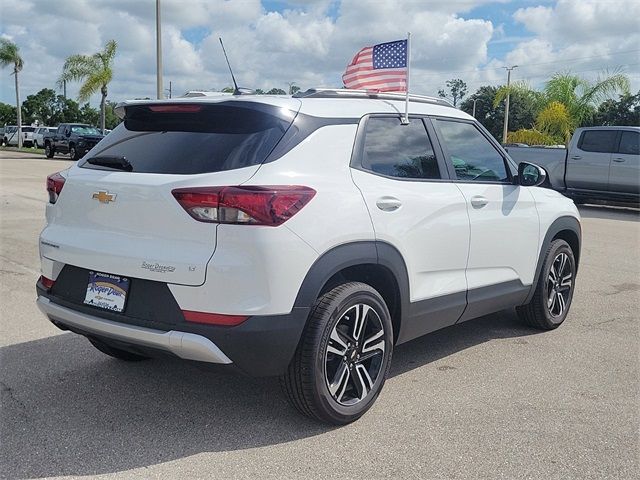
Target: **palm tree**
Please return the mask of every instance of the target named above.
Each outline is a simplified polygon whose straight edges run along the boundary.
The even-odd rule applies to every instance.
[[[567,143],[573,131],[587,121],[596,111],[598,104],[618,92],[627,93],[629,89],[629,80],[627,76],[617,71],[612,74],[607,74],[593,82],[569,73],[557,73],[546,83],[542,92],[537,92],[525,83],[515,83],[508,88],[504,86],[499,88],[494,99],[494,107],[507,97],[507,93],[525,95],[534,106],[537,113],[535,126],[530,132],[545,135],[551,141],[561,140]],[[519,134],[526,134],[530,131],[522,130]]]
[[[101,113],[101,130],[104,131],[105,127],[105,110],[107,94],[108,92],[107,87],[113,76],[113,62],[117,48],[117,44],[115,40],[109,40],[103,51],[94,54],[90,56],[86,55],[73,55],[67,58],[63,67],[63,72],[58,81],[59,86],[66,81],[84,81],[79,91],[78,98],[79,102],[86,102],[94,94],[100,91],[101,95],[101,101],[100,105]]]
[[[15,83],[16,98],[17,118],[18,149],[22,147],[22,137],[21,124],[22,120],[21,115],[18,73],[22,70],[24,63],[20,55],[18,46],[14,43],[4,38],[0,38],[0,64],[2,67],[13,66],[13,72]]]

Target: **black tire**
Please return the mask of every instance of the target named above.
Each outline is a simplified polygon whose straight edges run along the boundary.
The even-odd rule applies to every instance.
[[[54,148],[52,147],[50,143],[46,143],[45,146],[45,154],[47,158],[53,158],[55,154]]]
[[[78,154],[75,145],[71,144],[69,147],[69,155],[71,160],[73,161],[77,161],[78,159]]]
[[[569,311],[574,291],[576,272],[576,266],[573,252],[568,243],[560,239],[551,242],[545,254],[542,268],[533,297],[529,303],[517,308],[518,314],[524,322],[533,327],[544,330],[551,330],[556,328],[564,322]],[[566,263],[560,268],[562,258],[566,258]]]
[[[119,349],[108,344],[100,340],[93,338],[88,338],[89,342],[97,349],[103,353],[119,360],[134,362],[147,360],[150,358],[145,356],[139,355],[123,350]]]
[[[383,387],[390,366],[393,347],[393,329],[389,311],[381,295],[368,284],[352,282],[338,286],[321,296],[313,306],[299,345],[286,373],[280,379],[282,388],[292,405],[303,414],[322,422],[338,425],[350,423],[361,417],[374,403]],[[357,335],[359,317],[365,320]],[[336,344],[343,352],[334,354]],[[329,382],[329,376],[334,380],[340,379],[336,382]],[[334,335],[339,337],[337,344]]]

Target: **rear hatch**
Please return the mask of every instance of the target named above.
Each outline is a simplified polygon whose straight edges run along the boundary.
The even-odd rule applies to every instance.
[[[48,204],[47,225],[41,235],[41,255],[52,260],[100,272],[186,285],[199,285],[205,282],[206,265],[215,251],[217,224],[195,221],[174,198],[171,190],[187,187],[239,185],[251,178],[288,129],[300,105],[298,100],[282,100],[283,106],[245,100],[217,101],[193,101],[189,103],[181,102],[146,103],[125,105],[125,120],[66,174],[66,181],[55,204]]]

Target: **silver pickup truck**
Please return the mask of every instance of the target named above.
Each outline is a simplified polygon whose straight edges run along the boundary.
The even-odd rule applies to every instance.
[[[547,170],[551,187],[574,199],[577,204],[594,201],[603,201],[638,205],[640,201],[640,127],[630,126],[616,126],[614,127],[597,127],[579,128],[575,131],[568,148],[506,147],[511,158],[518,163],[523,161],[540,165]]]

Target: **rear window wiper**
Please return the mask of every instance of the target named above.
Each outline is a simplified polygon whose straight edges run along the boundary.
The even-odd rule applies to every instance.
[[[98,166],[104,166],[110,168],[117,169],[129,172],[133,171],[133,167],[127,159],[123,156],[95,156],[87,159],[87,163]]]

